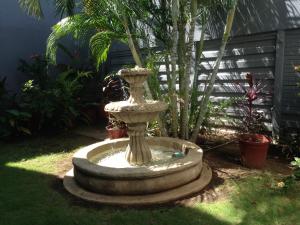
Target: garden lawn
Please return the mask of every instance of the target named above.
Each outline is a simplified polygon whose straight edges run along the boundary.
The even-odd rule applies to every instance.
[[[62,187],[62,182],[58,177],[65,173],[70,167],[71,156],[78,148],[95,142],[95,140],[69,134],[65,134],[58,137],[36,138],[15,143],[0,143],[0,225],[69,225],[73,224],[88,225],[168,225],[201,224],[206,225],[231,224],[264,225],[300,225],[300,197],[299,186],[293,187],[286,191],[274,187],[281,178],[262,173],[238,180],[228,180],[223,185],[229,186],[231,191],[225,199],[216,201],[212,203],[197,203],[192,206],[172,206],[128,209],[90,205],[70,196]]]

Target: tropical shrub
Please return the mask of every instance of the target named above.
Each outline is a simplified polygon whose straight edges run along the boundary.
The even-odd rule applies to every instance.
[[[28,127],[28,123],[31,117],[31,114],[27,112],[17,103],[15,95],[10,95],[8,91],[6,90],[5,86],[6,78],[2,78],[0,81],[0,138],[7,138],[13,136],[17,136],[25,134],[29,135],[31,133]]]
[[[129,84],[121,77],[115,73],[111,73],[104,78],[103,85],[103,99],[105,104],[107,104],[111,102],[120,101],[124,101],[128,99],[129,97]],[[126,128],[126,124],[124,122],[117,119],[112,115],[109,115],[108,118],[109,119],[108,123],[108,127],[113,128],[123,129]]]
[[[20,100],[23,106],[32,116],[30,127],[32,131],[60,129],[67,129],[73,127],[75,123],[78,119],[83,119],[84,121],[88,121],[87,117],[80,112],[85,103],[81,101],[80,91],[83,89],[84,80],[92,75],[90,71],[84,72],[68,67],[64,68],[62,72],[58,72],[58,74],[51,74],[51,70],[48,68],[49,62],[42,56],[34,56],[29,63],[22,59],[19,70],[25,73],[30,79],[25,82],[21,91]]]
[[[226,114],[226,109],[232,105],[232,100],[231,99],[227,100],[223,100],[216,104],[211,101],[208,102],[207,111],[206,113],[200,130],[203,135],[203,132],[210,133],[212,132],[213,126],[218,124],[222,124],[223,120],[222,122],[221,118],[229,120],[229,119]]]
[[[282,151],[287,158],[290,159],[294,157],[300,157],[300,129],[292,130],[290,128],[286,128],[282,130],[280,139],[279,140],[279,145],[280,143],[282,147]]]

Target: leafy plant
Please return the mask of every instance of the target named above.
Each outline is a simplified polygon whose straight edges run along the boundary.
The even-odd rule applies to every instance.
[[[293,161],[292,160],[291,165],[293,168],[293,174],[287,177],[281,182],[279,182],[277,186],[281,188],[282,188],[282,190],[286,192],[287,191],[292,188],[296,186],[298,184],[296,183],[300,181],[300,158],[296,157],[295,157]]]
[[[124,101],[128,99],[129,97],[129,89],[128,91],[129,86],[127,82],[121,77],[115,73],[111,73],[105,77],[103,84],[103,91],[104,103],[106,104],[111,102],[120,101]],[[118,129],[122,129],[127,127],[125,123],[121,121],[116,119],[113,115],[109,115],[108,127]]]
[[[24,111],[24,109],[17,103],[16,98],[14,95],[10,95],[6,88],[5,87],[6,79],[5,77],[0,80],[0,138],[6,138],[12,136],[16,136],[24,134],[31,134],[30,130],[28,128],[28,121],[30,120],[31,116],[28,112]]]
[[[124,123],[124,122],[117,119],[114,116],[110,115],[109,116],[108,127],[112,129],[126,129],[127,127],[126,123]]]
[[[258,99],[258,95],[262,94],[265,87],[261,80],[256,80],[252,74],[247,74],[246,77],[248,86],[242,85],[239,82],[238,85],[243,92],[244,96],[240,98],[236,98],[233,100],[238,108],[237,112],[240,117],[240,130],[245,133],[253,134],[260,133],[264,133],[266,129],[264,123],[264,114],[256,109],[254,102]]]
[[[119,101],[124,101],[128,99],[129,97],[129,86],[127,82],[121,77],[115,73],[110,73],[112,74],[109,74],[104,78],[102,86],[103,86],[103,95],[104,103],[106,104],[110,102]]]
[[[205,132],[209,133],[212,132],[213,125],[217,123],[222,123],[221,118],[221,116],[225,115],[224,116],[223,118],[226,118],[226,109],[232,105],[232,101],[230,98],[229,100],[225,100],[221,101],[217,104],[214,104],[214,103],[210,101],[208,102],[207,111],[204,118],[201,129],[201,133]]]
[[[300,157],[300,129],[293,130],[293,132],[290,128],[286,128],[282,130],[282,134],[280,138],[279,142],[282,146],[282,151],[288,159],[295,157]]]
[[[55,69],[51,70],[48,68],[49,62],[42,56],[36,56],[29,62],[22,60],[19,69],[28,75],[30,79],[24,83],[20,99],[24,108],[32,115],[31,128],[34,131],[60,129],[66,129],[74,126],[76,120],[80,119],[88,122],[87,116],[82,113],[80,109],[84,106],[84,102],[81,101],[80,91],[82,90],[85,80],[93,75],[93,73],[89,71],[81,71],[75,68],[68,66],[56,68],[61,71],[57,74],[54,73]]]
[[[291,162],[291,164],[293,167],[293,174],[296,180],[300,180],[300,159],[299,157],[295,157],[294,159],[295,160]]]

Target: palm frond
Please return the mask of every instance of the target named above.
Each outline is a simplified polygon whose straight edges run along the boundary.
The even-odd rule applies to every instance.
[[[68,16],[72,16],[74,14],[75,4],[75,0],[55,0],[55,8],[56,14],[60,16],[61,18],[65,15]]]
[[[96,32],[97,26],[97,25],[94,20],[90,18],[86,15],[81,13],[82,14],[77,14],[73,16],[64,18],[62,20],[52,27],[52,32],[48,37],[46,54],[49,59],[52,63],[56,63],[56,54],[58,47],[58,41],[64,37],[71,35],[74,39],[81,40],[88,40],[92,34]]]
[[[34,16],[40,19],[41,18],[44,16],[43,13],[40,0],[18,0],[18,2],[20,6],[28,15],[33,16]]]
[[[96,67],[98,71],[100,65],[105,61],[106,61],[109,50],[114,37],[114,33],[110,32],[99,32],[90,38],[90,48],[92,53],[96,60]]]

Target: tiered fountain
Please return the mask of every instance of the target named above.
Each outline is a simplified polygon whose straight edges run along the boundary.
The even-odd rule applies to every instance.
[[[159,113],[167,109],[167,105],[164,102],[144,100],[143,96],[144,92],[143,84],[149,74],[148,70],[137,67],[133,69],[124,69],[120,71],[120,75],[130,84],[130,97],[127,101],[115,102],[106,105],[105,110],[113,115],[118,119],[127,122],[129,138],[125,138],[113,140],[106,140],[80,149],[73,157],[73,169],[67,173],[64,179],[64,185],[67,190],[74,195],[86,200],[103,204],[124,205],[145,205],[165,203],[172,201],[197,193],[207,185],[211,179],[212,175],[211,169],[202,161],[203,152],[201,148],[194,144],[187,141],[173,138],[161,137],[151,137],[145,138],[145,130],[148,122],[153,120],[157,117]]]

